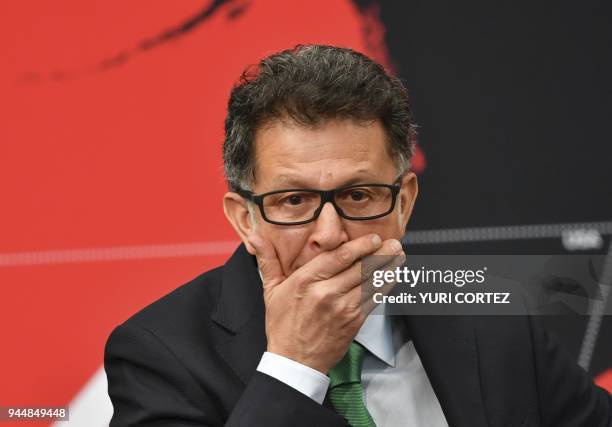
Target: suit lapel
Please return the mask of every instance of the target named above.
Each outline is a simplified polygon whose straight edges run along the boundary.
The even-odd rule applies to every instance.
[[[406,316],[405,321],[425,370],[442,408],[449,425],[455,427],[474,427],[487,426],[487,422],[480,383],[477,349],[475,334],[471,319],[466,317],[432,316]]]
[[[216,346],[218,352],[245,385],[254,373],[262,355],[266,351],[267,342],[265,332],[264,305],[261,279],[257,271],[256,259],[246,251],[245,244],[241,244],[223,267],[219,298],[211,316],[213,321],[224,329],[226,338]]]

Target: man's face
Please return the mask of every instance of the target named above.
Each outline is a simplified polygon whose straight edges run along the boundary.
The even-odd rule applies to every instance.
[[[378,121],[363,123],[347,120],[329,120],[316,127],[304,127],[291,122],[275,122],[259,129],[255,137],[255,180],[252,191],[257,194],[283,189],[308,188],[326,190],[354,184],[367,183],[392,184],[397,176],[397,169],[387,149],[387,138],[382,124]],[[416,176],[407,172],[402,181],[402,187],[394,209],[389,215],[372,220],[359,221],[345,219],[338,215],[331,203],[326,203],[316,221],[301,225],[275,225],[265,221],[255,205],[255,225],[250,223],[239,231],[232,220],[244,242],[249,233],[257,233],[272,243],[286,276],[322,252],[331,250],[348,241],[369,233],[376,233],[383,239],[400,239],[404,232],[417,192]],[[253,249],[247,244],[247,249],[252,253]]]

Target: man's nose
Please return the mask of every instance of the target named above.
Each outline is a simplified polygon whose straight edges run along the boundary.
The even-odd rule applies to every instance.
[[[348,235],[345,230],[343,221],[331,203],[327,202],[323,207],[318,218],[314,222],[315,229],[309,238],[311,245],[318,251],[328,251],[336,248],[343,243],[348,241]]]

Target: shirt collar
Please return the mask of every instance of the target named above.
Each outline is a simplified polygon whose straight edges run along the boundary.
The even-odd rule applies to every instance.
[[[355,340],[365,347],[368,351],[391,367],[395,367],[395,353],[391,317],[387,315],[374,314],[370,314],[366,319],[355,338]]]

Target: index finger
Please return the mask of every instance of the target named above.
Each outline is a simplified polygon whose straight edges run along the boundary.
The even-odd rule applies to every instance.
[[[381,238],[376,234],[368,234],[345,243],[331,251],[320,254],[302,267],[302,273],[314,280],[326,280],[349,268],[359,259],[376,251],[382,244]]]

